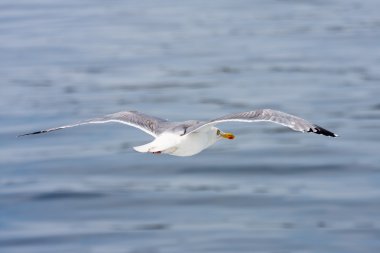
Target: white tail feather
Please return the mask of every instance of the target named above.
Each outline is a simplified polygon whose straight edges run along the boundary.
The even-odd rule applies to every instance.
[[[138,152],[146,153],[147,152],[153,152],[150,150],[154,147],[152,147],[152,143],[150,143],[143,145],[134,147],[132,148]]]
[[[168,149],[176,146],[179,142],[179,138],[181,137],[173,134],[166,134],[164,133],[151,142],[144,145],[133,147],[136,151],[141,152],[162,152]]]

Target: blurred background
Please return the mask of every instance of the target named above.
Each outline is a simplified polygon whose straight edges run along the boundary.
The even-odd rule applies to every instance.
[[[380,169],[379,165],[380,117],[380,2],[375,0],[306,0],[217,0],[213,1],[81,0],[52,1],[46,0],[1,0],[0,8],[0,252],[57,253],[66,252],[77,253],[249,252],[325,252],[363,253],[380,251]],[[209,119],[229,113],[257,109],[271,108],[298,115],[341,135],[336,139],[310,134],[302,134],[271,124],[225,124],[220,126],[223,130],[232,132],[238,137],[233,141],[222,141],[198,155],[186,158],[135,153],[130,147],[149,142],[151,137],[138,130],[116,124],[84,126],[42,135],[15,138],[19,134],[56,126],[123,110],[138,110],[170,120]]]

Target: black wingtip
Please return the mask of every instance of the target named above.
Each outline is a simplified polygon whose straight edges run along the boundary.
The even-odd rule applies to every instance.
[[[308,132],[312,132],[314,133],[323,135],[331,137],[338,137],[338,135],[332,132],[317,125],[314,125],[314,128],[310,128],[308,131]]]
[[[23,134],[19,135],[16,137],[21,137],[29,135],[33,135],[42,133],[46,133],[48,131],[45,130],[41,130],[43,131],[39,131]]]

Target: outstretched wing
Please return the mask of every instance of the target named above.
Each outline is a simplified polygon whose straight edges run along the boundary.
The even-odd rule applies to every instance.
[[[135,127],[155,137],[164,131],[164,125],[169,121],[151,116],[135,111],[123,111],[125,112],[120,112],[107,115],[103,117],[96,118],[78,122],[78,123],[57,127],[39,131],[23,134],[18,136],[32,135],[35,134],[45,133],[62,129],[74,127],[87,124],[96,124],[113,122],[120,123]]]
[[[231,114],[198,124],[192,127],[187,133],[188,134],[200,130],[204,127],[224,122],[234,122],[232,121],[241,122],[250,122],[267,121],[283,125],[292,129],[296,131],[305,132],[310,132],[327,136],[335,137],[339,136],[317,125],[311,123],[301,118],[282,112],[274,110],[268,109],[259,109],[259,110],[237,113]]]

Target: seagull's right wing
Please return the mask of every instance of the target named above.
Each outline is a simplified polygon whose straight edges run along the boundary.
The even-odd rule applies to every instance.
[[[69,128],[87,124],[96,124],[113,122],[125,124],[130,126],[135,127],[155,137],[164,131],[164,125],[169,122],[166,120],[151,116],[135,111],[123,111],[125,112],[120,112],[112,114],[107,115],[103,117],[96,118],[83,121],[77,123],[48,129],[19,135],[20,136],[30,135],[50,132],[66,128]]]
[[[257,110],[231,114],[205,122],[195,125],[185,134],[189,134],[193,132],[198,131],[205,127],[216,124],[226,122],[253,122],[266,121],[271,122],[285,126],[292,129],[296,131],[305,132],[309,132],[323,135],[333,137],[338,137],[335,133],[329,131],[315,124],[311,123],[306,120],[296,116],[292,115],[279,111],[268,109],[261,109]]]

